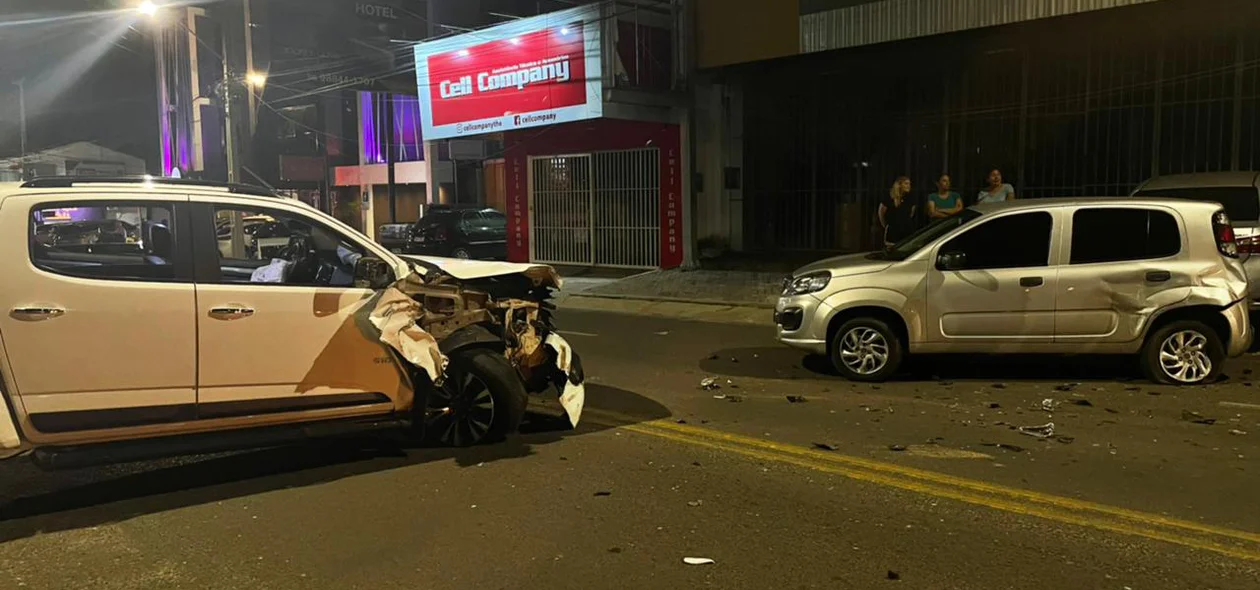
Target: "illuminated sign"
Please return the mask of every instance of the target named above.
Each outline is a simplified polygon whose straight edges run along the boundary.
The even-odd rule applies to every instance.
[[[600,117],[602,113],[602,89],[600,51],[600,9],[597,4],[527,18],[466,34],[418,45],[415,50],[417,81],[421,105],[422,133],[427,140],[505,131]]]

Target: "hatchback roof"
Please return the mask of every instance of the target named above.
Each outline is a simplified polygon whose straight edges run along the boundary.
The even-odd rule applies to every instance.
[[[1178,208],[1220,206],[1213,203],[1174,198],[1154,197],[1147,198],[1117,197],[1076,197],[1066,198],[1023,199],[1005,202],[976,204],[970,208],[983,213],[1027,209],[1031,210],[1059,207],[1103,205],[1121,205],[1128,206],[1157,205]]]
[[[1153,177],[1140,187],[1138,191],[1196,188],[1245,187],[1254,187],[1257,180],[1258,173],[1253,171],[1244,171],[1240,172],[1219,172],[1172,175]]]

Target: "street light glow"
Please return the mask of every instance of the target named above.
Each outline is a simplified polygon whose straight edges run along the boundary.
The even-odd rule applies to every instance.
[[[267,80],[267,76],[265,73],[257,72],[249,72],[246,76],[246,80],[249,85],[256,88],[259,88],[265,85]]]
[[[150,0],[145,0],[139,4],[136,9],[139,13],[147,17],[152,17],[156,15],[158,7],[155,3]]]

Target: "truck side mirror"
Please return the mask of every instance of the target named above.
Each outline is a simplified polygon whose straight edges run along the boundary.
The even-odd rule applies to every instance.
[[[387,287],[393,282],[392,269],[386,262],[378,258],[364,256],[357,260],[354,267],[354,284],[356,288],[383,289]]]

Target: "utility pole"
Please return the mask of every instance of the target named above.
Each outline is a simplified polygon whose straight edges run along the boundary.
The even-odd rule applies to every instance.
[[[25,97],[25,81],[23,77],[14,83],[19,88],[19,108],[20,130],[20,145],[21,161],[24,167],[26,161],[27,151],[27,119]]]
[[[227,172],[227,182],[235,183],[237,179],[236,168],[236,156],[235,135],[231,113],[232,95],[229,61],[228,40],[228,34],[224,18],[220,25],[221,36],[222,78],[222,98],[224,110],[225,145]]]

